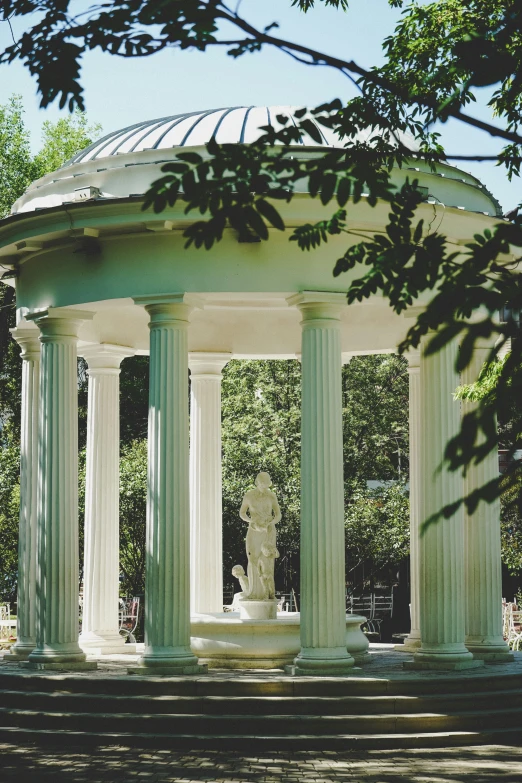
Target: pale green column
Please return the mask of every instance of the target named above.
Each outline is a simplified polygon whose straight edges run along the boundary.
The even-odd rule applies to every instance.
[[[40,358],[39,330],[19,327],[11,331],[21,350],[22,366],[20,469],[20,505],[19,528],[17,605],[17,641],[3,658],[7,659],[25,660],[34,649],[36,642],[36,553],[38,466],[37,455]]]
[[[489,503],[481,501],[472,514],[465,513],[466,588],[467,592],[466,617],[466,647],[477,658],[493,662],[511,662],[514,657],[503,637],[502,616],[501,544],[500,525],[500,499]],[[469,465],[464,482],[466,495],[499,476],[498,452],[495,448],[481,463]],[[463,373],[462,382],[467,385],[475,382],[490,351],[489,346],[475,349],[470,363]],[[477,403],[462,403],[462,414],[476,409]]]
[[[420,351],[410,351],[407,356],[408,362],[409,386],[409,459],[410,473],[409,477],[410,533],[410,609],[411,629],[403,644],[396,645],[395,650],[402,652],[413,652],[419,648],[421,643],[419,614],[420,608],[420,567],[419,558],[421,514],[420,507],[421,488],[420,455],[421,420],[420,401]]]
[[[78,645],[79,621],[78,477],[77,347],[78,332],[82,322],[92,318],[92,313],[70,309],[50,308],[31,317],[40,329],[41,351],[40,393],[41,397],[38,441],[39,461],[37,530],[36,631],[36,644],[27,664],[37,668],[87,668],[96,668],[96,663],[86,662],[85,655]]]
[[[88,363],[88,403],[85,494],[83,615],[80,645],[85,652],[95,655],[118,653],[133,653],[136,645],[125,644],[125,639],[119,633],[119,493],[120,426],[119,379],[121,361],[127,356],[133,355],[133,351],[121,346],[105,344],[89,346],[83,349],[83,357]]]
[[[464,534],[464,513],[461,505],[449,519],[441,519],[426,526],[425,522],[446,506],[462,497],[463,487],[461,471],[450,471],[444,461],[445,444],[460,430],[460,403],[454,400],[453,394],[459,383],[459,376],[455,369],[458,347],[455,342],[450,343],[436,353],[428,356],[424,353],[426,343],[425,339],[422,344],[420,386],[421,442],[420,459],[421,483],[420,511],[421,527],[419,540],[420,622],[421,646],[415,653],[413,662],[405,662],[405,667],[410,668],[455,670],[480,666],[484,662],[475,660],[465,645],[465,612],[466,608]]]
[[[219,613],[223,612],[222,502],[221,384],[223,368],[231,358],[231,354],[198,352],[189,354],[189,363],[191,379],[190,432],[190,477],[191,557],[191,613]]]
[[[355,661],[346,648],[344,494],[343,474],[340,315],[346,304],[345,294],[305,292],[289,298],[289,304],[299,307],[302,315],[302,432],[301,455],[301,620],[301,650],[295,661],[297,674],[325,676],[349,672]]]
[[[148,670],[152,673],[198,673],[205,670],[190,649],[190,552],[189,469],[188,370],[188,321],[191,310],[183,294],[151,298],[136,298],[136,303],[144,305],[150,316],[150,370],[148,446],[148,474],[145,608],[145,651],[140,661],[141,671]]]

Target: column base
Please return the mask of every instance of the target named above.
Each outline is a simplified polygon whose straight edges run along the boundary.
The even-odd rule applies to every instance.
[[[285,671],[290,668],[294,668],[292,674],[296,676],[340,676],[345,675],[351,672],[355,664],[354,658],[343,648],[330,648],[303,650],[295,660],[293,667],[285,667]]]
[[[471,639],[465,643],[468,651],[473,654],[474,659],[482,660],[486,663],[508,663],[514,661],[514,655],[507,644],[503,640],[499,643],[485,644],[478,642],[473,642]]]
[[[323,677],[349,676],[348,674],[358,673],[362,671],[361,666],[353,666],[346,669],[342,668],[329,670],[328,671],[324,670],[321,671],[317,670],[311,671],[307,669],[303,669],[293,664],[284,666],[284,673],[289,676]]]
[[[35,661],[28,660],[19,662],[19,667],[24,669],[40,671],[90,671],[95,670],[99,667],[96,661],[80,661],[76,662],[70,661],[62,661],[64,662],[52,661],[41,662]]]
[[[101,657],[115,655],[136,655],[136,644],[132,643],[128,643],[120,646],[89,647],[85,647],[82,643],[82,647],[89,656]]]
[[[374,658],[371,653],[367,652],[358,653],[354,652],[353,655],[355,666],[358,667],[361,665],[365,665],[373,662]]]
[[[482,660],[475,660],[470,652],[463,645],[457,644],[449,644],[441,649],[425,647],[420,649],[414,653],[414,661],[404,661],[403,668],[410,670],[433,670],[456,671],[479,668],[485,664]]]
[[[86,655],[80,648],[77,642],[72,643],[58,643],[54,645],[47,644],[40,647],[36,647],[31,653],[28,659],[28,663],[35,664],[59,664],[76,665],[86,663]]]
[[[477,652],[473,651],[474,659],[484,661],[484,663],[509,663],[514,661],[515,659],[514,653],[510,651],[500,653],[486,652],[485,651]]]
[[[35,650],[35,643],[14,643],[8,652],[6,652],[3,658],[4,662],[8,663],[10,662],[17,663],[28,659],[30,654]]]
[[[403,668],[409,670],[427,670],[456,671],[479,668],[484,665],[484,661],[478,660],[448,662],[440,661],[407,661],[403,662]]]
[[[127,672],[129,675],[148,676],[174,676],[193,675],[208,674],[208,665],[204,664],[197,664],[190,666],[145,666],[127,667]]]
[[[198,659],[191,651],[190,648],[166,648],[162,647],[155,653],[152,647],[140,658],[136,667],[129,667],[127,670],[129,674],[148,675],[184,675],[205,674],[208,670],[208,666],[199,664]]]
[[[132,643],[127,644],[124,637],[117,634],[97,635],[99,634],[90,633],[85,635],[80,635],[79,642],[80,647],[86,654],[98,656],[102,655],[125,654],[135,654],[136,650],[136,645]]]
[[[398,652],[410,653],[414,653],[421,648],[421,641],[420,636],[412,636],[411,634],[405,638],[403,644],[398,644],[394,646],[394,650]]]

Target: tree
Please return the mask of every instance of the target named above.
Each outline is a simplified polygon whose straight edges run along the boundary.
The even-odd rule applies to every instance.
[[[231,585],[230,571],[234,564],[245,562],[245,525],[240,521],[238,512],[244,492],[251,488],[257,471],[266,470],[270,475],[284,515],[278,529],[278,547],[282,556],[276,561],[276,584],[278,589],[297,588],[299,581],[300,489],[300,461],[301,373],[298,361],[232,361],[224,368],[222,396],[223,424],[223,486],[224,582]],[[352,570],[360,562],[369,561],[370,568],[379,568],[398,563],[408,552],[409,519],[407,495],[402,484],[400,490],[394,490],[395,484],[408,476],[407,408],[408,380],[404,360],[395,356],[365,356],[354,358],[343,370],[343,418],[344,466],[347,512],[347,551]],[[362,516],[372,520],[372,532],[378,531],[377,539],[371,552],[364,537]],[[383,489],[369,492],[365,486],[368,478],[390,483]],[[404,540],[398,547],[400,535]]]
[[[21,96],[13,96],[6,105],[0,106],[0,169],[2,176],[0,187],[0,218],[6,216],[15,200],[21,196],[33,180],[59,167],[76,151],[88,145],[101,131],[101,125],[89,125],[85,116],[78,112],[55,123],[45,122],[43,128],[43,143],[41,149],[35,156],[31,155],[29,134],[24,123]],[[18,347],[10,336],[9,329],[15,327],[15,290],[10,286],[0,282],[0,441],[10,437],[19,438],[20,414],[21,366]]]
[[[0,573],[0,602],[14,603],[16,591],[18,564],[18,516],[20,487],[19,486],[19,451],[16,445],[8,444],[0,448],[0,560],[1,564]]]
[[[98,123],[90,124],[85,113],[77,109],[69,116],[63,117],[55,122],[45,121],[42,126],[42,148],[35,156],[32,162],[33,166],[32,178],[35,179],[58,169],[75,154],[101,135],[102,126]]]
[[[403,482],[397,482],[371,490],[361,484],[352,492],[349,504],[347,504],[345,526],[348,545],[347,558],[347,581],[357,589],[373,591],[378,576],[389,582],[395,579],[390,577],[389,569],[399,566],[409,553],[409,502]],[[360,566],[364,567],[363,576],[358,581],[356,573]]]
[[[297,585],[300,511],[300,364],[295,361],[231,361],[224,369],[222,387],[223,447],[223,525],[224,585],[232,585],[231,568],[238,563],[244,564],[246,527],[239,517],[239,509],[245,492],[253,486],[254,479],[259,471],[268,471],[284,515],[276,533],[281,556],[276,562],[276,583],[279,590],[281,585]]]
[[[147,440],[135,440],[123,446],[121,453],[120,466],[120,556],[121,588],[123,594],[132,596],[143,595],[145,590],[145,525],[146,503],[147,473]]]
[[[427,350],[436,351],[452,338],[462,341],[458,370],[466,366],[477,340],[498,338],[501,345],[517,331],[513,318],[499,324],[495,314],[504,306],[520,311],[522,287],[516,264],[522,243],[522,218],[515,213],[513,220],[475,237],[464,252],[452,253],[445,236],[416,220],[416,210],[423,197],[413,181],[394,193],[389,176],[390,167],[404,164],[413,154],[403,143],[401,133],[412,133],[420,142],[420,154],[433,163],[450,159],[486,159],[480,155],[446,155],[432,124],[452,118],[508,142],[497,158],[511,176],[519,176],[522,138],[520,131],[522,96],[521,61],[522,9],[518,0],[439,0],[408,5],[393,35],[384,42],[386,61],[382,67],[367,70],[355,63],[277,36],[276,22],[257,29],[241,12],[241,5],[234,10],[221,0],[179,0],[176,4],[147,0],[132,4],[119,0],[73,16],[69,2],[39,4],[8,0],[2,5],[4,17],[22,17],[37,8],[42,12],[35,24],[0,54],[0,62],[23,61],[36,77],[44,106],[58,98],[60,105],[83,108],[79,61],[85,52],[96,48],[124,57],[148,56],[167,47],[204,51],[211,47],[224,47],[233,58],[272,46],[309,66],[336,69],[356,81],[361,95],[343,104],[339,99],[311,110],[301,109],[291,118],[279,116],[280,130],[267,125],[263,138],[249,148],[209,143],[210,160],[185,151],[164,167],[164,177],[156,182],[143,204],[159,211],[181,198],[188,214],[195,210],[209,217],[186,228],[187,244],[208,248],[220,239],[226,226],[267,239],[269,226],[285,229],[276,202],[291,200],[297,180],[307,180],[311,196],[336,206],[330,220],[296,229],[290,237],[304,250],[312,250],[334,234],[346,233],[346,211],[366,193],[372,206],[380,199],[389,201],[391,210],[386,235],[353,245],[348,237],[346,251],[337,261],[334,275],[360,268],[362,276],[348,287],[348,301],[362,300],[381,290],[399,314],[423,292],[430,292],[431,300],[399,348],[416,347],[429,330],[438,331]],[[478,407],[465,416],[461,433],[448,444],[445,455],[451,469],[465,468],[470,460],[479,461],[496,446],[494,420],[509,377],[515,394],[520,392],[522,369],[520,346],[513,351],[498,380],[496,396],[484,398]],[[308,161],[297,160],[284,145],[307,133],[318,146],[322,139],[311,119],[337,132],[343,147]],[[475,99],[474,88],[490,89],[489,105],[496,119],[489,123],[466,111]],[[474,492],[465,502],[471,512],[480,498],[489,500],[501,491],[498,480]],[[297,13],[313,13],[314,0],[291,0]],[[319,0],[345,14],[348,9],[346,0]],[[391,6],[402,8],[404,0],[388,0]],[[448,517],[455,511],[454,506],[442,510]]]
[[[19,497],[19,449],[20,427],[21,365],[18,346],[8,331],[15,326],[15,289],[0,281],[0,559],[2,566],[0,573],[0,601],[13,601],[16,594]],[[0,105],[0,218],[7,215],[14,201],[21,196],[34,179],[60,166],[75,152],[89,144],[101,130],[100,125],[90,125],[83,114],[78,112],[55,123],[45,122],[43,130],[43,143],[40,151],[34,157],[31,152],[29,134],[24,123],[21,96],[13,96],[6,105]]]
[[[348,489],[352,484],[358,485],[363,481],[371,479],[382,481],[399,481],[409,475],[408,408],[408,386],[407,363],[403,358],[393,355],[372,355],[353,358],[343,370],[343,438],[345,481]],[[350,501],[349,490],[346,500]]]

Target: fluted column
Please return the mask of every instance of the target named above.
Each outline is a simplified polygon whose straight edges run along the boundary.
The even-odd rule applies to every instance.
[[[38,467],[37,454],[40,357],[40,348],[39,333],[36,329],[18,328],[12,330],[13,336],[21,348],[22,371],[21,426],[20,459],[20,505],[19,528],[17,601],[17,640],[5,658],[25,660],[36,646],[36,552]]]
[[[421,533],[419,541],[420,579],[420,619],[421,647],[414,653],[414,663],[405,663],[406,668],[449,669],[471,668],[481,665],[482,661],[475,661],[464,645],[465,634],[464,515],[462,506],[448,519],[441,519],[425,526],[426,521],[443,508],[462,497],[463,485],[460,471],[450,471],[444,462],[444,451],[449,440],[460,429],[460,406],[452,396],[460,380],[455,368],[458,347],[453,341],[433,355],[421,355],[420,401],[422,434],[420,440],[421,495],[420,504]]]
[[[191,375],[190,437],[190,495],[191,613],[221,613],[223,609],[222,522],[221,412],[221,384],[223,367],[230,359],[230,354],[212,353],[191,353],[188,358]]]
[[[78,331],[82,321],[92,318],[92,313],[55,308],[28,317],[35,321],[40,329],[41,355],[40,393],[41,397],[38,444],[39,478],[37,524],[36,642],[36,646],[29,658],[29,663],[38,668],[68,667],[95,668],[97,664],[85,662],[85,655],[78,645],[79,620],[78,527],[78,431],[77,404],[77,347]]]
[[[421,423],[420,400],[420,351],[413,351],[408,354],[409,392],[409,458],[410,474],[409,478],[410,530],[410,608],[411,630],[403,645],[397,645],[395,649],[406,652],[415,651],[421,645],[419,612],[420,598],[419,547],[420,531],[420,458],[420,441]]]
[[[119,592],[119,377],[121,360],[134,352],[120,346],[98,345],[85,348],[82,353],[88,364],[89,385],[88,390],[87,443],[84,542],[84,582],[82,632],[80,636],[80,645],[85,651],[93,653],[130,652],[135,649],[135,645],[126,645],[125,640],[119,633],[118,599]]]
[[[299,307],[302,315],[302,420],[301,469],[301,612],[300,616],[301,650],[295,661],[297,674],[331,675],[348,672],[355,662],[346,646],[344,496],[343,473],[340,314],[347,301],[344,294],[305,292],[289,298],[289,304]]]
[[[489,503],[481,501],[472,514],[465,512],[466,591],[467,595],[466,628],[466,647],[477,658],[494,662],[508,662],[514,658],[503,638],[502,615],[501,544],[500,527],[500,500]],[[464,491],[466,495],[498,477],[499,472],[497,448],[480,463],[469,465],[464,482]],[[462,380],[464,384],[475,383],[490,351],[489,347],[475,348],[470,365],[463,371]],[[477,403],[463,403],[463,414],[472,411]]]
[[[145,621],[145,652],[140,661],[142,668],[153,672],[194,673],[203,672],[190,648],[189,456],[188,387],[188,321],[191,308],[183,294],[168,297],[140,298],[134,301],[144,304],[150,316],[150,362],[147,518]]]

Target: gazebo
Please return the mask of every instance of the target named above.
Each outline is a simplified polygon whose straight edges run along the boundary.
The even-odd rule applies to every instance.
[[[334,237],[324,248],[304,254],[288,238],[291,228],[329,216],[329,210],[303,190],[281,209],[288,231],[273,233],[267,243],[244,243],[231,228],[212,252],[184,248],[183,231],[190,221],[179,204],[159,214],[141,211],[145,191],[182,147],[205,153],[208,140],[248,145],[278,113],[291,113],[292,107],[240,107],[177,115],[139,123],[94,142],[57,171],[33,183],[0,226],[0,265],[13,273],[17,292],[17,325],[14,332],[23,360],[21,486],[18,608],[18,637],[10,655],[36,668],[91,667],[86,654],[119,651],[124,643],[118,633],[118,540],[119,366],[127,356],[150,354],[145,650],[141,660],[142,671],[185,673],[201,671],[190,641],[190,615],[222,611],[222,564],[220,380],[223,368],[231,358],[300,358],[302,367],[301,650],[296,659],[296,674],[346,674],[355,662],[346,645],[341,396],[341,367],[355,355],[394,352],[422,303],[398,317],[381,296],[347,307],[345,292],[349,277],[333,278],[332,267],[347,238]],[[432,356],[410,353],[411,632],[403,648],[414,652],[413,668],[465,669],[512,658],[502,635],[499,507],[482,503],[471,516],[460,508],[450,520],[429,526],[421,536],[421,522],[464,491],[462,476],[439,468],[445,444],[460,427],[460,405],[451,395],[460,381],[455,369],[456,343]],[[454,249],[462,249],[474,234],[499,221],[499,205],[475,177],[442,162],[434,172],[418,155],[414,140],[404,139],[412,151],[410,169],[392,171],[396,184],[414,176],[426,195],[418,211],[427,226],[435,221]],[[89,369],[83,630],[78,639],[77,354],[85,358]],[[347,208],[354,240],[384,231],[388,208],[385,202],[371,208],[365,198]],[[466,475],[467,492],[499,473],[494,454]],[[314,156],[325,150],[305,136],[295,148],[295,156]],[[475,380],[489,345],[476,352],[465,381]],[[190,445],[187,372],[191,373]],[[325,146],[340,143],[321,128]]]

